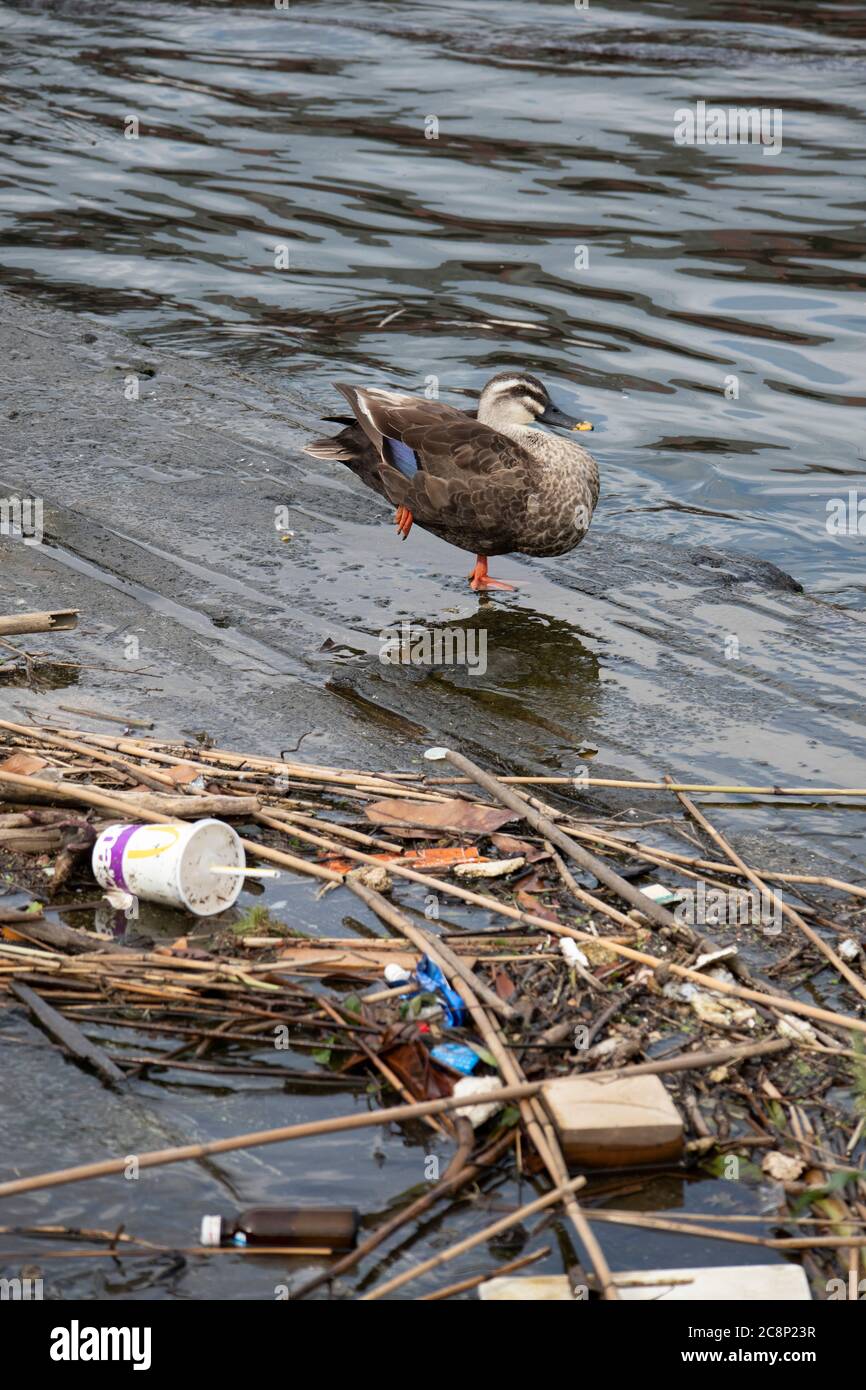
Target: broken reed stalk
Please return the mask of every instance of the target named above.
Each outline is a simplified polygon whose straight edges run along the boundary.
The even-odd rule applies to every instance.
[[[192,753],[214,765],[255,769],[296,778],[364,786],[412,795],[415,783],[428,788],[471,784],[471,777],[427,778],[413,772],[371,773],[356,769],[338,769],[274,759],[222,749],[190,749],[174,740],[152,738],[122,739],[87,731],[63,729],[64,733],[84,738],[101,746],[112,746],[131,755],[174,763],[189,761]],[[675,782],[670,788],[663,782],[635,779],[561,776],[506,775],[498,780],[510,786],[567,786],[579,791],[588,786],[618,788],[628,790],[682,791],[694,793],[752,795],[779,798],[804,797],[866,797],[866,788],[786,787],[760,785]],[[42,726],[32,724],[28,731],[38,736]],[[442,793],[427,794],[425,799],[442,800]],[[180,750],[172,754],[165,750]]]
[[[445,1250],[396,1276],[362,1296],[359,1301],[375,1301],[409,1282],[489,1240],[570,1195],[586,1184],[586,1178],[579,1177],[569,1181],[561,1186],[493,1223],[475,1234],[460,1241]]]
[[[792,998],[764,993],[744,986],[734,985],[602,937],[607,949],[615,954],[656,970],[663,968],[712,992],[725,994],[837,1027],[866,1034],[866,1021],[817,1007]],[[389,861],[388,872],[508,918],[542,930],[549,935],[568,936],[579,942],[598,945],[599,937],[519,909],[501,901]],[[381,867],[381,860],[296,828],[291,833],[300,839],[361,863]],[[635,924],[606,903],[586,895],[593,906],[632,928]],[[261,823],[285,832],[285,826],[276,816],[260,813],[255,817]]]
[[[11,616],[0,616],[0,636],[35,633],[73,629],[77,626],[79,609],[64,609],[63,610],[41,611]]]
[[[61,729],[62,734],[79,738],[98,747],[111,748],[126,755],[165,763],[171,765],[188,764],[212,773],[220,767],[262,773],[337,787],[361,788],[378,794],[399,795],[430,802],[437,802],[448,799],[442,793],[420,790],[401,781],[359,770],[326,768],[212,748],[189,749],[173,740],[117,738],[88,731]],[[37,739],[43,729],[38,725],[30,725],[27,731]],[[395,774],[395,778],[408,777],[410,781],[419,781],[417,774]]]
[[[429,788],[471,784],[471,777],[427,778],[412,772],[369,773],[358,769],[338,769],[274,759],[222,749],[190,749],[174,740],[152,738],[122,739],[87,731],[63,729],[64,733],[82,738],[104,747],[111,746],[130,755],[173,763],[190,761],[195,765],[191,753],[213,765],[255,769],[296,778],[354,785],[411,794],[415,784]],[[663,782],[637,779],[559,776],[503,775],[499,782],[511,786],[566,786],[579,791],[588,786],[618,788],[626,790],[682,791],[694,793],[752,795],[777,798],[805,797],[866,797],[866,788],[786,787],[760,785],[675,782],[670,788]],[[31,725],[27,731],[38,737],[43,726]],[[442,793],[429,794],[425,799],[442,800]],[[174,754],[163,750],[178,749]]]
[[[661,1075],[682,1070],[695,1070],[723,1065],[731,1065],[750,1058],[788,1050],[792,1045],[792,1039],[778,1038],[752,1044],[740,1044],[705,1052],[685,1053],[669,1058],[612,1069],[601,1069],[584,1073],[588,1080],[616,1080],[638,1075]]]
[[[91,754],[94,746],[112,748],[129,756],[158,760],[173,766],[185,765],[204,772],[219,772],[219,763],[197,761],[190,751],[183,757],[159,752],[140,743],[85,731],[61,730],[57,734],[65,736],[66,744],[59,736],[54,741],[57,746],[76,747],[68,741],[77,738],[79,750]],[[637,842],[631,844],[597,831],[588,831],[571,825],[571,834],[577,838],[612,846],[663,867],[666,861],[728,875],[742,876],[737,866],[698,859]],[[772,881],[827,887],[866,899],[866,888],[831,876],[798,874],[791,872],[759,869],[761,876]],[[374,775],[315,768],[263,759],[244,759],[242,755],[225,753],[220,755],[237,763],[264,763],[263,771],[289,768],[292,775],[331,773],[352,786],[367,777],[369,785],[373,785]],[[257,808],[253,798],[242,800],[205,794],[193,804],[200,815],[252,814]],[[392,852],[400,852],[401,846],[341,826],[329,825],[330,833],[362,843],[366,842]],[[139,794],[140,804],[166,815],[189,816],[194,808],[183,805],[184,797],[177,797],[171,806],[167,800],[156,807]],[[498,779],[502,785],[572,785],[573,778],[504,777]],[[754,787],[718,787],[707,784],[674,783],[671,790],[732,791],[769,794],[770,789]],[[34,741],[45,741],[48,736],[40,727],[7,723],[0,725]],[[778,794],[830,795],[833,789],[777,788]],[[125,767],[106,757],[106,764],[126,772],[159,779],[159,773],[151,768],[146,775],[139,768]],[[633,787],[662,785],[606,779],[591,779],[592,784]],[[406,786],[387,784],[380,779],[378,791],[387,790],[404,795],[419,795]],[[471,784],[471,778],[431,779],[430,785]],[[316,818],[293,811],[290,816],[301,824],[317,825]],[[862,794],[858,789],[836,789],[843,796]],[[222,767],[223,775],[245,776]],[[416,778],[417,774],[390,774],[394,777]],[[422,799],[443,800],[441,794]]]
[[[778,907],[786,918],[794,924],[852,986],[862,998],[866,1000],[866,981],[854,973],[829,945],[806,923],[802,917],[755,873],[722,835],[684,793],[677,793],[677,798],[691,817],[719,847],[746,878]]]
[[[91,707],[82,707],[59,704],[58,710],[81,715],[90,718],[122,725],[126,728],[139,728],[145,730],[152,730],[154,726],[153,721],[136,719],[126,715],[121,716],[104,712]]]
[[[206,1157],[214,1154],[371,1127],[381,1126],[465,1108],[479,1103],[477,1096],[456,1098],[452,1096],[430,1101],[393,1107],[372,1112],[356,1113],[269,1130],[252,1132],[223,1139],[147,1152],[136,1156],[139,1168],[147,1168]],[[120,1173],[127,1167],[129,1159],[125,1157],[109,1159],[0,1183],[0,1198],[17,1194]],[[524,1085],[504,1087],[496,1093],[496,1100],[519,1100],[539,1092],[541,1083],[525,1083]]]
[[[359,844],[363,844],[386,851],[400,854],[404,853],[404,847],[394,842],[385,840],[350,828],[334,822],[328,821],[328,827],[331,833]],[[296,822],[302,825],[319,827],[322,823],[321,818],[301,813],[294,810],[286,817],[292,822]]]
[[[568,831],[577,838],[600,844],[636,858],[697,878],[704,877],[706,873],[743,878],[741,871],[733,864],[691,856],[649,845],[597,830],[588,830],[571,820]],[[800,874],[759,868],[755,870],[765,880],[802,885],[825,886],[861,898],[866,898],[866,888],[832,876]]]
[[[152,824],[165,824],[165,815],[149,809],[138,801],[116,796],[73,784],[63,785],[0,770],[0,784],[5,783],[15,787],[48,794],[54,799],[111,811],[128,821],[131,816]],[[244,849],[259,858],[296,871],[331,882],[342,882],[344,875],[254,841],[241,839]],[[187,816],[196,814],[195,799],[191,797],[183,808]]]
[[[541,777],[508,775],[498,780],[509,785],[552,786],[568,786],[578,791],[587,786],[592,786],[638,790],[757,795],[781,798],[798,797],[866,797],[866,788],[826,788],[759,786],[734,784],[715,784],[675,782],[670,786],[664,782],[642,780],[587,777],[580,778],[561,776]],[[427,778],[423,784],[434,787],[469,784],[474,779],[468,776],[453,778]]]
[[[780,1250],[807,1250],[814,1247],[831,1249],[866,1246],[866,1235],[850,1236],[763,1237],[741,1232],[732,1232],[683,1220],[652,1216],[627,1210],[605,1209],[593,1209],[587,1213],[590,1220],[678,1234],[687,1235]],[[786,1217],[780,1216],[775,1219],[780,1226],[786,1224]]]
[[[503,805],[517,814],[582,868],[589,872],[630,906],[636,908],[657,925],[676,928],[680,925],[668,911],[649,899],[603,861],[578,844],[546,816],[534,809],[523,795],[503,786],[499,780],[479,767],[463,755],[451,749],[437,750],[455,767],[466,774]]]
[[[0,770],[0,784],[6,784],[29,791],[50,794],[52,800],[82,804],[97,809],[107,809],[127,819],[131,813],[150,823],[164,823],[164,817],[132,801],[76,784],[62,784]]]
[[[145,772],[139,768],[119,761],[111,755],[90,747],[82,742],[54,734],[45,732],[38,735],[38,741],[42,744],[63,749],[85,756],[93,761],[107,765],[129,777],[135,782],[144,781],[155,784],[157,791],[166,788],[173,792],[177,792],[177,786],[168,775],[150,769]],[[5,720],[0,720],[0,729],[15,733],[32,737],[29,727]]]
[[[35,991],[23,982],[13,979],[10,983],[11,992],[52,1039],[74,1058],[95,1071],[108,1086],[122,1085],[126,1076],[115,1064],[104,1050],[89,1040],[73,1022],[65,1018]]]
[[[487,1015],[476,993],[480,983],[461,961],[448,959],[452,953],[441,954],[437,962],[463,1000],[486,1045],[493,1054],[506,1085],[513,1087],[524,1084],[526,1079],[513,1055],[505,1045],[497,1026]],[[568,1178],[567,1167],[553,1126],[540,1100],[535,1097],[519,1101],[522,1120],[555,1185],[560,1187]],[[572,1193],[564,1198],[567,1214],[592,1263],[606,1298],[615,1298],[612,1275],[602,1250]],[[378,893],[359,884],[350,877],[347,882],[385,921],[410,938],[415,929],[404,913],[393,907]]]

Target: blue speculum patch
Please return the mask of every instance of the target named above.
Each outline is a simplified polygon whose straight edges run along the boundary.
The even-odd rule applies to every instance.
[[[385,442],[387,447],[386,452],[390,460],[405,477],[411,478],[418,472],[418,464],[414,451],[401,441],[392,439],[386,437]]]

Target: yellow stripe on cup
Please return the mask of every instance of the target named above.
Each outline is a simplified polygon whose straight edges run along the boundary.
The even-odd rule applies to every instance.
[[[153,858],[163,854],[173,848],[177,843],[181,834],[185,827],[182,823],[170,823],[168,824],[152,824],[146,828],[154,832],[163,831],[167,832],[169,836],[165,843],[156,845],[146,849],[128,849],[125,856],[131,860],[139,860]]]

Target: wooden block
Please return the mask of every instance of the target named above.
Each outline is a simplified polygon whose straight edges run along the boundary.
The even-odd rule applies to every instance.
[[[544,1101],[557,1130],[566,1160],[576,1165],[590,1167],[628,1166],[669,1161],[680,1156],[683,1145],[683,1122],[660,1078],[654,1074],[617,1079],[582,1076],[560,1078],[546,1082],[542,1089]]]
[[[774,1264],[711,1267],[625,1272],[614,1275],[622,1301],[812,1301],[805,1272],[801,1266],[781,1262]],[[567,1276],[498,1277],[479,1285],[478,1296],[483,1301],[583,1301],[573,1298]]]

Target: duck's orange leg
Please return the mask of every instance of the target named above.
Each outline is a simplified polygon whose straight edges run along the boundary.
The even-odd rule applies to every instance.
[[[397,508],[395,515],[395,522],[397,531],[402,539],[406,539],[410,533],[414,520],[413,515],[409,509],[402,505]]]
[[[468,576],[471,588],[475,591],[494,589],[509,591],[514,591],[514,585],[488,577],[488,557],[479,554],[476,558],[476,564],[472,573]]]

